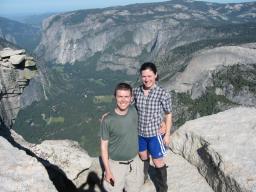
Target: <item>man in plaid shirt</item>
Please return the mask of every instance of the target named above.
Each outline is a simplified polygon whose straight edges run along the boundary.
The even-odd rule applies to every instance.
[[[163,158],[166,154],[165,146],[169,145],[170,141],[170,131],[172,124],[172,118],[171,97],[169,93],[162,88],[158,86],[156,82],[158,77],[156,67],[153,63],[147,62],[142,65],[140,69],[140,74],[143,85],[133,89],[134,96],[134,100],[135,104],[138,114],[139,119],[138,123],[139,145],[139,152],[141,159],[145,162],[145,166],[146,172],[149,165],[149,154],[151,155],[156,171],[156,186],[157,192],[167,192],[168,188],[167,183],[167,174],[166,165]],[[161,135],[159,130],[162,121],[165,121],[166,127],[166,133],[163,135]]]

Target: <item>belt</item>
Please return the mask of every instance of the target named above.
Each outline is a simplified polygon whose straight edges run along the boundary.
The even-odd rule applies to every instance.
[[[119,161],[119,164],[130,165],[132,161],[133,163],[133,160],[132,160],[128,160],[130,161]]]
[[[130,167],[129,172],[133,171],[132,170],[132,168],[131,164],[133,161],[134,160],[130,160],[128,161],[119,161],[119,164],[129,165],[129,169]]]

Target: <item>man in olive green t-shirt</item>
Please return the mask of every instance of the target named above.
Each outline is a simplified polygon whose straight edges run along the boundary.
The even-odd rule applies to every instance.
[[[130,106],[132,99],[132,89],[130,85],[125,83],[121,83],[116,86],[114,97],[115,95],[116,102],[116,106],[114,110],[102,119],[100,135],[101,135],[101,155],[103,162],[105,170],[104,186],[107,191],[112,192],[120,192],[124,189],[129,192],[139,192],[143,184],[144,173],[143,172],[143,164],[138,155],[138,139],[137,124],[138,118],[136,109]]]

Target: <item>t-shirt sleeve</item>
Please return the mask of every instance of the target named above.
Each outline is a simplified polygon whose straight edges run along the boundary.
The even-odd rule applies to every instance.
[[[131,103],[133,105],[135,105],[136,99],[136,88],[133,88],[132,91],[133,95]]]
[[[105,140],[109,140],[109,127],[107,121],[107,120],[108,119],[104,118],[101,123],[100,128],[100,135],[101,139]]]
[[[162,99],[162,103],[163,109],[165,113],[170,113],[172,112],[171,97],[171,96],[168,92],[164,91]]]

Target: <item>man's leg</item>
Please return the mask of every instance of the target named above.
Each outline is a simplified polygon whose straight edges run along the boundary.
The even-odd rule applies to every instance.
[[[125,181],[125,190],[128,192],[140,192],[144,181],[143,164],[143,163],[139,157],[140,156],[136,156],[133,161],[130,165],[128,165],[130,169],[128,173]]]
[[[118,161],[114,161],[110,159],[109,158],[109,162],[110,168],[114,177],[115,181],[114,186],[113,186],[105,180],[103,181],[103,185],[105,189],[109,192],[119,192],[123,191],[123,189],[125,185],[125,176],[127,172],[128,168],[128,166],[127,165],[119,164],[119,162]]]

